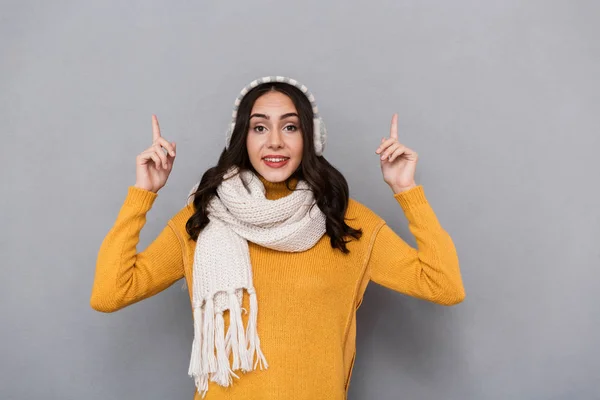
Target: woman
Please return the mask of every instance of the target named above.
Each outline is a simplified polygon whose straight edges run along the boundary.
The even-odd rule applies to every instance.
[[[225,147],[216,166],[208,170],[191,193],[187,205],[171,218],[161,233],[144,251],[137,253],[136,248],[146,215],[171,172],[176,155],[176,145],[161,136],[158,121],[153,115],[153,145],[136,157],[136,184],[130,187],[115,224],[105,238],[99,251],[90,305],[98,311],[113,312],[162,291],[185,276],[193,310],[194,334],[189,370],[197,388],[194,398],[227,399],[345,399],[355,358],[356,314],[369,280],[404,294],[445,305],[461,303],[465,295],[456,252],[451,238],[440,225],[420,186],[414,180],[418,154],[398,141],[397,115],[393,115],[390,134],[375,147],[383,176],[407,218],[419,248],[412,248],[388,227],[385,221],[361,203],[349,198],[347,180],[322,156],[327,134],[313,95],[296,80],[280,77],[265,77],[248,84],[237,97]]]

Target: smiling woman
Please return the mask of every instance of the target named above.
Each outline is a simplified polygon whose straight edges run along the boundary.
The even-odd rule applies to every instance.
[[[347,252],[345,237],[359,239],[361,232],[344,223],[344,215],[348,205],[349,195],[348,185],[344,176],[321,155],[325,141],[325,131],[313,95],[302,92],[303,85],[283,82],[275,78],[242,91],[242,95],[236,100],[234,120],[227,138],[226,148],[222,153],[216,166],[206,171],[192,197],[196,212],[187,223],[187,231],[194,240],[210,220],[208,208],[226,174],[235,168],[239,171],[249,171],[268,184],[281,184],[289,189],[299,181],[306,181],[311,189],[319,209],[325,214],[333,247]]]
[[[465,297],[457,255],[451,238],[440,225],[420,186],[414,182],[417,154],[398,141],[397,116],[393,117],[389,136],[373,146],[373,155],[381,166],[384,181],[391,187],[419,247],[414,249],[388,227],[384,220],[364,205],[350,198],[346,178],[322,156],[327,134],[312,93],[295,80],[282,77],[265,77],[248,84],[236,100],[225,146],[216,165],[206,171],[189,195],[187,204],[174,215],[157,238],[142,253],[135,250],[147,214],[172,169],[177,147],[161,136],[157,118],[153,116],[153,145],[137,157],[136,184],[131,186],[115,223],[105,238],[99,251],[90,303],[95,310],[113,312],[154,295],[185,276],[192,308],[194,333],[188,372],[196,384],[195,398],[248,400],[261,399],[317,399],[344,400],[347,395],[356,353],[356,312],[370,280],[395,291],[447,306],[461,302]]]
[[[294,104],[290,98],[284,94],[273,89],[257,99],[252,108],[250,119],[250,130],[247,136],[246,143],[250,161],[255,171],[270,182],[281,182],[287,180],[297,169],[301,165],[303,149],[303,139],[298,116]]]

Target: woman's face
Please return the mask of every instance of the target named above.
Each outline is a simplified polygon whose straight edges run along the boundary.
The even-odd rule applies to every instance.
[[[258,98],[254,104],[250,116],[250,124],[246,143],[250,161],[256,171],[269,182],[282,182],[289,178],[301,163],[303,150],[303,137],[300,129],[299,118],[297,111],[291,99],[286,95],[277,91],[270,91]]]

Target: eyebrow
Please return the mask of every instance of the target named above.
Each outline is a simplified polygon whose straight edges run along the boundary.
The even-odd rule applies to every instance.
[[[268,115],[259,113],[256,113],[250,116],[250,120],[251,119],[254,117],[268,119],[266,120],[270,120],[270,118]],[[281,115],[280,119],[286,119],[284,118],[294,117],[294,116],[299,118],[299,116],[297,113],[291,112],[293,113],[288,113]]]

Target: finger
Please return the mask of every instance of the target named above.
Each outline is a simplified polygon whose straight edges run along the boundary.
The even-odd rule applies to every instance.
[[[160,128],[158,122],[157,116],[153,114],[152,117],[152,122],[153,138],[153,142],[154,142],[159,138],[161,137],[160,132]]]
[[[392,152],[388,158],[389,163],[390,162],[393,162],[396,158],[400,157],[400,156],[408,151],[408,148],[404,147],[401,147]]]
[[[171,142],[171,143],[173,150],[173,154],[174,155],[170,156],[173,160],[176,156],[176,152],[177,152],[176,148],[176,144],[175,142]]]
[[[406,147],[402,145],[401,144],[396,142],[396,143],[388,148],[382,153],[381,160],[388,159],[392,153],[396,151],[398,149],[402,149]]]
[[[176,157],[176,143],[174,142],[169,143],[171,144],[172,148],[172,154],[169,154],[169,157],[173,159]]]
[[[381,146],[385,140],[385,138],[384,136],[381,140],[380,145],[376,150],[376,153],[379,154],[381,150]]]
[[[172,144],[162,137],[159,137],[157,141],[156,140],[155,145],[157,144],[163,147],[168,153],[171,157],[174,157],[175,155],[175,150]]]
[[[161,169],[162,162],[159,156],[154,148],[151,148],[147,150],[140,154],[140,158],[141,156],[143,160],[147,160],[144,164],[149,160],[151,160],[154,162],[155,166],[157,169]]]
[[[404,152],[404,154],[407,159],[416,161],[418,159],[418,155],[417,152],[407,147]]]
[[[390,131],[390,137],[396,139],[398,139],[398,115],[399,114],[395,113],[392,118],[391,126]]]
[[[389,156],[398,148],[403,146],[397,142],[395,142],[393,143],[383,151],[382,151],[380,159],[383,160],[389,158]]]
[[[167,156],[163,150],[163,149],[158,143],[154,145],[153,148],[158,155],[162,163],[163,168],[167,168],[168,160],[167,161]]]
[[[151,158],[155,163],[157,168],[161,169],[162,168],[166,168],[167,164],[167,158],[165,154],[162,149],[158,146],[152,146],[143,153],[147,158]]]
[[[398,143],[396,139],[390,138],[386,138],[380,145],[376,151],[377,154],[379,154],[389,147],[391,145],[395,143]]]

